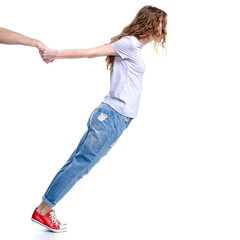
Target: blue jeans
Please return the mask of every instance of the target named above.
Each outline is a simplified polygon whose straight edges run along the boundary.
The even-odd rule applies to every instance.
[[[90,116],[87,123],[88,129],[82,138],[79,144],[66,163],[55,176],[43,197],[43,201],[51,207],[54,207],[65,195],[74,185],[75,183],[91,170],[94,165],[105,155],[107,154],[111,147],[114,142],[120,137],[122,133],[129,125],[132,119],[121,115],[108,105],[103,103],[96,108]]]

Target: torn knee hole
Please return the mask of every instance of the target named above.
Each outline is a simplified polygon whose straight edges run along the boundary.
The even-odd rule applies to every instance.
[[[112,149],[114,146],[115,146],[118,141],[117,139],[111,146]]]

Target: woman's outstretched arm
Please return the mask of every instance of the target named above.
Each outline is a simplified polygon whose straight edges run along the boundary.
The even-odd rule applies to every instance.
[[[107,45],[104,45],[97,47],[85,49],[75,49],[59,50],[49,49],[45,49],[42,54],[41,54],[44,61],[48,63],[53,61],[55,59],[64,59],[83,58],[91,58],[103,56],[119,56],[118,54],[113,48],[110,44],[105,44]]]

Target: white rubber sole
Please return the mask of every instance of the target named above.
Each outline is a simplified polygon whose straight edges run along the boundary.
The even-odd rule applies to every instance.
[[[40,225],[44,227],[53,232],[57,233],[66,232],[67,230],[67,226],[65,225],[62,226],[64,227],[58,230],[59,229],[55,229],[51,228],[44,224],[32,218],[31,219],[32,221],[39,224]]]

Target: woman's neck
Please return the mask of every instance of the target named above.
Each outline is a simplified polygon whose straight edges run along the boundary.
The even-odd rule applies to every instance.
[[[145,45],[153,40],[150,38],[143,38],[138,40],[140,41],[140,42]]]

